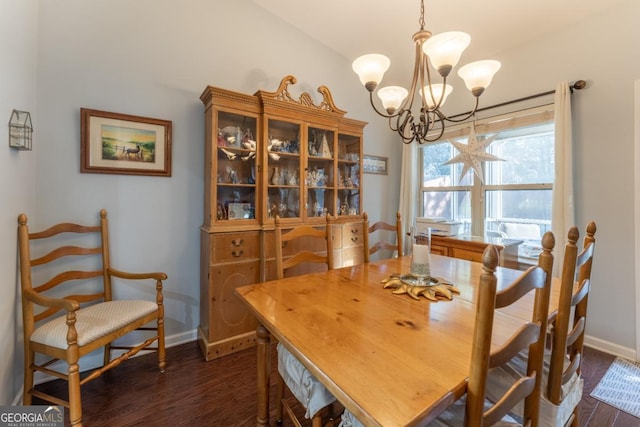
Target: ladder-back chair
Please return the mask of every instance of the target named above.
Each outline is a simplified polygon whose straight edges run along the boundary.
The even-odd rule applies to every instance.
[[[544,267],[539,266],[531,267],[520,275],[513,283],[503,286],[497,292],[497,280],[495,273],[499,258],[497,247],[489,244],[483,254],[483,272],[480,278],[476,308],[476,319],[471,359],[471,369],[465,396],[439,416],[430,426],[489,426],[499,423],[503,425],[537,425],[539,394],[535,391],[537,378],[542,374],[539,365],[543,355],[545,331],[544,327],[548,314],[548,307],[550,278],[547,273],[552,267],[552,259],[546,259]],[[496,310],[506,307],[516,302],[531,291],[535,292],[531,321],[524,321],[517,331],[497,350],[491,351],[494,318]],[[502,366],[524,350],[528,350],[527,373],[513,382],[503,395],[494,401],[487,400],[487,386],[490,370]],[[516,404],[524,400],[524,416],[522,420],[512,417]]]
[[[582,400],[583,388],[583,380],[580,375],[580,370],[586,318],[591,269],[595,247],[596,224],[592,221],[587,227],[587,234],[584,240],[584,246],[580,254],[577,244],[579,233],[577,227],[572,227],[568,233],[568,241],[565,248],[557,311],[548,319],[551,347],[545,350],[543,362],[543,373],[540,388],[541,395],[538,425],[560,427],[571,425],[578,427],[578,403]],[[524,353],[510,361],[505,368],[493,371],[489,381],[494,390],[504,390],[505,382],[522,375],[525,370],[523,362]],[[522,413],[522,408],[518,408],[517,413]]]
[[[559,303],[557,314],[551,321],[552,348],[549,363],[549,373],[546,392],[550,405],[542,405],[541,418],[550,421],[544,425],[555,425],[559,426],[572,425],[578,427],[578,404],[582,397],[583,381],[580,375],[587,312],[588,298],[591,287],[590,279],[595,246],[596,223],[592,221],[587,225],[583,248],[578,254],[577,242],[580,234],[576,226],[569,230],[562,271]]]
[[[129,273],[112,268],[110,261],[107,213],[101,209],[99,224],[90,226],[68,223],[61,223],[39,232],[30,232],[25,213],[18,216],[19,250],[25,357],[23,405],[31,405],[34,397],[69,408],[70,423],[74,426],[82,426],[81,386],[144,349],[157,351],[160,372],[165,369],[165,352],[162,286],[167,277],[165,273]],[[149,282],[149,293],[153,295],[153,301],[141,300],[115,300],[112,287],[117,281],[145,280]],[[68,400],[39,391],[34,388],[34,375],[36,371],[68,381]],[[81,378],[79,362],[80,358],[102,347],[104,348],[103,365]],[[116,345],[114,341],[133,330],[153,330],[148,340],[136,345]],[[58,360],[66,363],[66,372],[51,365]],[[111,350],[125,350],[120,354],[111,359]]]
[[[368,216],[365,212],[363,218],[364,225],[363,230],[365,250],[365,262],[369,262],[370,256],[381,250],[388,250],[393,252],[397,252],[397,256],[399,257],[403,256],[403,234],[401,216],[400,212],[397,212],[396,217],[396,223],[392,224],[381,221],[379,221],[370,226],[369,227]],[[382,238],[372,245],[369,243],[370,234],[377,232],[377,236],[381,236],[384,231],[390,232],[395,234],[395,243],[392,243]]]
[[[289,405],[285,397],[285,387],[302,405],[305,409],[305,417],[310,418],[312,427],[333,426],[334,420],[339,414],[339,410],[334,408],[336,401],[335,397],[317,380],[299,360],[279,342],[277,346],[278,364],[277,393],[277,412],[276,416],[278,423],[282,423],[284,410],[295,425],[300,426],[302,422],[296,418],[294,409]],[[328,269],[333,269],[333,246],[331,236],[331,217],[327,215],[324,229],[315,228],[307,225],[299,226],[283,233],[282,221],[279,216],[275,216],[275,249],[277,276],[278,280],[284,278],[287,270],[306,263],[325,264]],[[326,254],[319,253],[304,249],[309,244],[309,239],[323,239]],[[285,256],[284,247],[290,248]],[[296,253],[290,253],[297,248]]]

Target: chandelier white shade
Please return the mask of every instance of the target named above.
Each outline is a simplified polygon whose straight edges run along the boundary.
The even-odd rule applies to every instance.
[[[465,65],[458,70],[458,74],[465,82],[466,87],[471,91],[474,96],[479,96],[490,84],[496,72],[500,69],[501,65],[500,62],[493,60],[481,60]],[[481,91],[477,95],[475,91]]]
[[[420,30],[413,35],[415,46],[415,61],[414,72],[409,90],[396,86],[381,87],[377,92],[385,111],[379,111],[373,100],[373,95],[390,66],[390,59],[380,54],[369,54],[358,57],[351,66],[369,93],[371,105],[378,114],[389,119],[389,126],[401,136],[403,142],[410,143],[415,140],[420,143],[436,141],[444,134],[445,122],[461,122],[471,117],[478,108],[479,97],[489,85],[501,65],[498,61],[492,60],[477,61],[463,66],[458,70],[458,74],[464,81],[467,88],[475,98],[473,110],[461,118],[449,118],[440,109],[453,90],[447,79],[460,60],[462,54],[471,42],[471,37],[462,31],[451,31],[433,35],[424,28],[424,0],[421,0],[420,21]],[[413,104],[417,91],[419,95],[420,110],[416,117],[412,111]],[[437,75],[430,70],[429,63],[443,81],[437,82],[431,78]]]
[[[407,96],[408,92],[405,88],[397,86],[388,86],[378,90],[378,96],[382,102],[383,106],[387,112],[392,113],[399,108],[404,100]]]
[[[353,70],[357,73],[362,84],[366,86],[370,82],[375,82],[376,86],[381,81],[385,73],[388,69],[390,65],[390,61],[388,57],[380,54],[368,54],[360,57],[355,60],[352,65]]]
[[[444,105],[448,96],[450,95],[453,90],[453,86],[446,84],[439,83],[428,86],[424,86],[422,91],[419,92],[421,96],[425,96],[425,100],[429,108],[434,108],[440,99],[440,106]],[[443,90],[444,86],[444,95],[442,94]]]
[[[443,76],[443,69],[446,73],[443,77],[447,75],[453,67],[457,65],[463,52],[469,45],[471,41],[471,37],[466,33],[458,31],[451,31],[432,36],[424,42],[422,49],[424,53],[428,56],[433,67]]]

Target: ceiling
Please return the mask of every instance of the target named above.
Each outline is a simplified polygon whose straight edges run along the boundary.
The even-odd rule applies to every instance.
[[[413,65],[413,51],[412,36],[419,28],[420,1],[414,0],[253,0],[256,4],[351,60],[366,53],[381,53],[391,58],[391,67],[384,80],[385,85],[390,84],[408,85]],[[500,59],[500,53],[571,24],[575,23],[614,7],[625,0],[425,0],[425,28],[435,34],[445,31],[460,30],[469,33],[472,38],[471,44],[462,57],[461,64],[481,59]]]

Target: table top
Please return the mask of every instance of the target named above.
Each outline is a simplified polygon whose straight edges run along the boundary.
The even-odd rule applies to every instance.
[[[462,292],[450,301],[431,302],[423,298],[415,300],[406,295],[396,295],[382,286],[381,280],[394,273],[409,272],[410,257],[383,260],[371,263],[240,287],[236,291],[265,328],[294,354],[337,399],[367,425],[402,426],[427,422],[464,394],[469,371],[475,316],[476,289],[482,269],[482,264],[432,254],[432,275],[452,281]],[[530,319],[533,302],[533,293],[516,305],[497,313],[494,325],[493,347],[498,346],[516,330],[520,323],[513,318]],[[499,290],[523,272],[499,267],[496,272]],[[554,281],[549,312],[556,310],[558,282]]]

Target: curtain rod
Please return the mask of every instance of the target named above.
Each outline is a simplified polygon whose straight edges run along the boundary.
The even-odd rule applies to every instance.
[[[555,93],[555,90],[552,90],[544,92],[512,100],[489,106],[477,109],[475,113],[479,112],[508,105],[544,96],[550,95]],[[586,80],[578,80],[573,84],[568,86],[572,94],[574,90],[580,90],[586,87]],[[469,112],[458,114],[450,117],[453,118],[458,117],[470,114],[471,112],[470,110]]]

